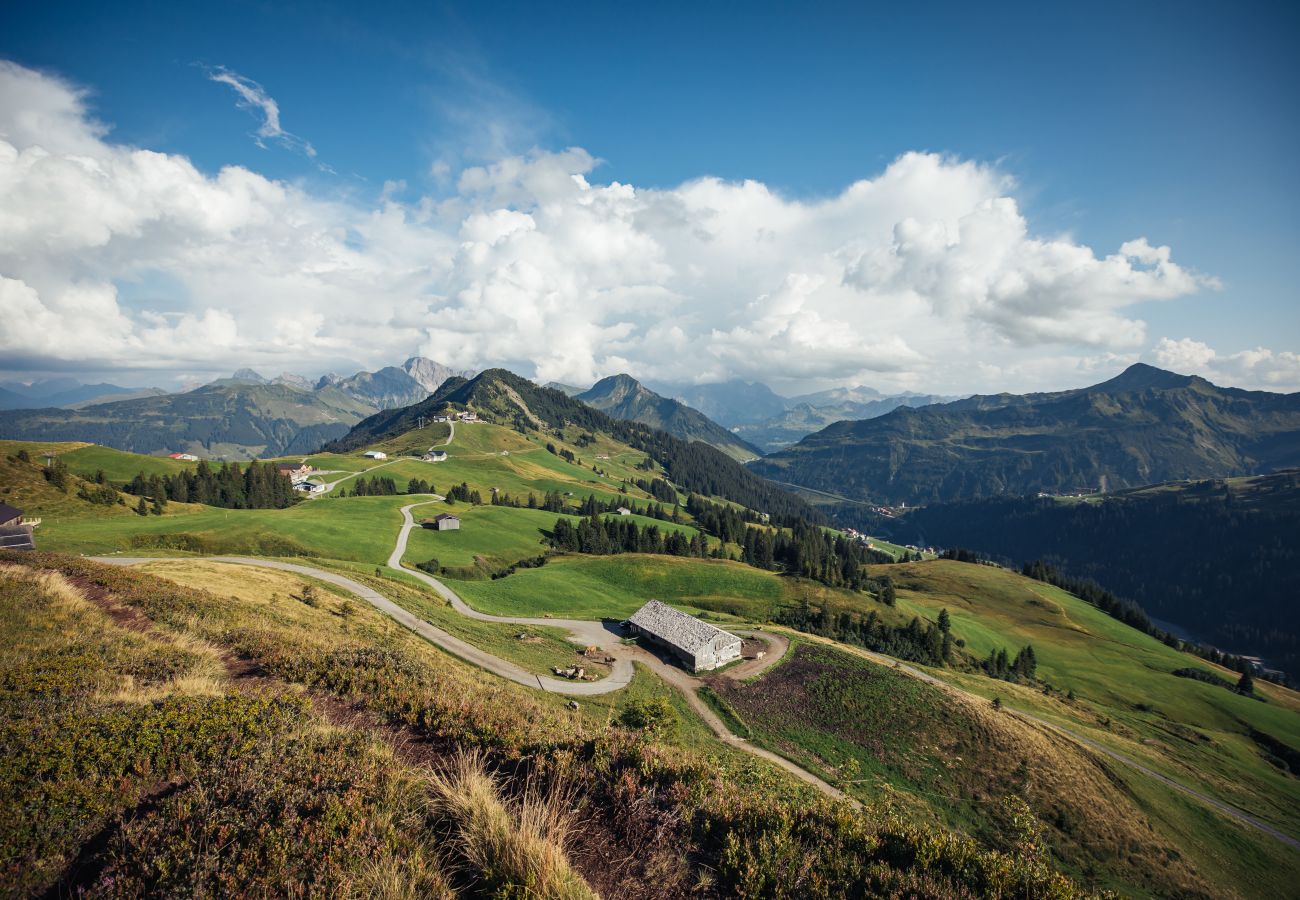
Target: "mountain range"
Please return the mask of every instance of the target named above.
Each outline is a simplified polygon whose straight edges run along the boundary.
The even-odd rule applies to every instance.
[[[162,395],[165,391],[153,387],[136,388],[107,383],[83,384],[71,378],[55,378],[30,382],[12,381],[0,382],[0,410],[50,408],[75,408],[110,401]]]
[[[800,518],[821,521],[821,516],[800,499],[757,476],[721,450],[701,441],[688,441],[641,422],[618,419],[556,389],[540,386],[505,369],[490,369],[470,379],[452,377],[438,391],[413,406],[379,412],[354,426],[346,435],[323,446],[325,452],[350,452],[418,428],[421,421],[451,410],[472,410],[482,418],[526,432],[554,432],[572,428],[601,432],[640,451],[659,464],[683,490],[724,497],[749,508],[768,512],[775,522]]]
[[[757,458],[762,455],[760,450],[733,434],[698,411],[678,401],[664,397],[650,390],[629,375],[621,374],[602,379],[590,389],[576,395],[576,399],[621,420],[638,422],[667,432],[686,441],[700,440],[741,461]]]
[[[1283,394],[1218,387],[1199,377],[1179,375],[1137,363],[1113,379],[1091,387],[1052,393],[979,396],[918,408],[903,406],[871,420],[838,422],[754,464],[754,470],[773,479],[846,497],[890,505],[931,503],[999,495],[1113,490],[1169,480],[1255,474],[1300,464],[1300,393]]]
[[[13,440],[86,441],[140,453],[190,452],[209,459],[238,459],[310,453],[324,442],[345,435],[351,426],[378,410],[408,405],[429,395],[455,372],[429,358],[413,357],[400,366],[347,376],[327,375],[314,384],[301,376],[285,374],[269,379],[248,368],[190,391],[172,394],[160,393],[60,410],[51,400],[75,395],[75,391],[49,392],[43,407],[0,411],[0,436]],[[110,384],[82,388],[114,388]]]

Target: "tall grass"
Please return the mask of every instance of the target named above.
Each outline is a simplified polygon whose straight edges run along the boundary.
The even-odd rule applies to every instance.
[[[487,770],[482,753],[464,749],[454,754],[446,768],[428,775],[434,812],[448,824],[452,848],[484,879],[486,890],[496,896],[524,896],[546,900],[590,900],[597,896],[571,866],[564,848],[570,834],[569,796],[562,788],[541,793],[528,788],[520,799],[504,800],[498,780]]]

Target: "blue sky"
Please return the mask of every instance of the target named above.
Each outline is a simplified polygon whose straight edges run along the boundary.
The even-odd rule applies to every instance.
[[[105,140],[189,158],[207,177],[232,164],[299,188],[316,198],[373,208],[388,181],[390,197],[408,204],[456,198],[460,171],[520,155],[580,147],[597,160],[585,179],[667,191],[701,176],[757,181],[790,201],[813,203],[837,196],[856,180],[876,178],[904,153],[921,151],[982,165],[1015,179],[1007,190],[1036,238],[1065,237],[1103,257],[1135,237],[1170,247],[1177,265],[1206,278],[1173,300],[1130,297],[1122,316],[1145,323],[1144,336],[1117,349],[1118,356],[1148,355],[1162,338],[1212,347],[1222,375],[1250,380],[1228,356],[1260,346],[1278,354],[1300,350],[1300,318],[1295,304],[1298,187],[1296,165],[1300,72],[1294,45],[1300,19],[1291,4],[1027,4],[931,4],[922,10],[813,3],[796,9],[758,4],[408,4],[70,4],[11,6],[0,34],[0,57],[87,90],[87,115],[113,126]],[[253,140],[261,113],[237,107],[235,91],[210,77],[222,69],[257,83],[278,104],[282,127],[302,141]],[[132,312],[136,292],[155,293],[166,265],[154,272],[112,279]],[[1010,382],[1072,380],[1074,371],[1049,371],[1026,356]],[[960,375],[930,371],[897,383],[953,390]],[[617,352],[574,366],[569,378],[595,373],[637,354]],[[1044,358],[1060,357],[1060,336],[1037,343]],[[1208,365],[1204,350],[1163,357]],[[830,368],[791,378],[835,380]],[[778,287],[756,283],[753,293],[766,296]],[[620,337],[604,321],[601,341]],[[719,374],[752,375],[720,365]],[[887,382],[899,369],[877,369]]]

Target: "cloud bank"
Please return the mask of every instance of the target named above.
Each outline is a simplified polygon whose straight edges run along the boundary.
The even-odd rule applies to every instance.
[[[1146,325],[1131,312],[1137,303],[1175,299],[1215,285],[1139,237],[1102,256],[1066,236],[1033,235],[1012,194],[1015,183],[997,168],[933,154],[910,153],[832,197],[807,201],[785,197],[759,182],[700,178],[666,190],[592,180],[598,161],[581,148],[516,156],[444,176],[456,187],[445,196],[402,201],[389,189],[367,204],[346,195],[328,196],[232,165],[211,175],[184,158],[115,143],[90,114],[83,91],[57,78],[0,61],[0,350],[11,369],[136,368],[175,372],[226,371],[243,365],[313,372],[349,364],[375,368],[419,352],[461,369],[505,365],[538,378],[582,384],[619,371],[665,380],[759,379],[789,387],[858,382],[959,392],[999,385],[999,376],[1084,372],[1137,358],[1149,347]],[[259,137],[286,141],[275,104],[255,82],[220,69],[211,77],[230,86],[263,117]],[[1163,341],[1155,350],[1182,365],[1229,364],[1211,351]],[[1281,384],[1294,377],[1294,353],[1238,367]]]

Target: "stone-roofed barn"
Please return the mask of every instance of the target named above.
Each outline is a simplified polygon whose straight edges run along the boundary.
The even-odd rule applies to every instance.
[[[694,672],[711,670],[741,656],[742,639],[712,625],[677,610],[657,600],[650,600],[628,620],[628,625],[638,634],[672,651]]]

